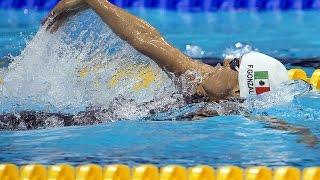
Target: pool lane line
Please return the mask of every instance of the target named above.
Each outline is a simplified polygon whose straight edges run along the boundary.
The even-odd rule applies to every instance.
[[[216,169],[210,166],[204,165],[200,165],[188,168],[180,165],[170,165],[159,168],[156,166],[148,164],[136,166],[131,168],[128,166],[120,164],[108,165],[103,167],[95,164],[88,164],[75,167],[67,164],[62,164],[46,166],[39,164],[32,164],[19,167],[13,164],[0,164],[0,180],[215,180],[213,179],[220,180],[320,180],[320,167],[309,167],[302,170],[298,168],[289,166],[281,167],[277,167],[272,169],[264,166],[249,167],[245,169],[235,166],[223,166]]]

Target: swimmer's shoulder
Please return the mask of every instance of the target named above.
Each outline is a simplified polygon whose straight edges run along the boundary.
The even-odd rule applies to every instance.
[[[238,76],[237,72],[234,71],[229,68],[225,67],[218,67],[216,68],[210,68],[208,73],[206,73],[202,82],[197,89],[199,93],[207,96],[210,97],[211,101],[215,101],[222,100],[232,97],[236,96],[239,88],[238,81]]]

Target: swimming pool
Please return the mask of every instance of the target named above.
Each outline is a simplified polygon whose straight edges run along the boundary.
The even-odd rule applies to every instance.
[[[275,93],[251,99],[241,104],[241,110],[229,112],[230,107],[238,107],[239,103],[224,103],[220,105],[198,104],[180,107],[175,105],[172,99],[163,100],[156,94],[163,93],[160,88],[155,87],[143,92],[143,96],[136,95],[132,97],[128,95],[123,97],[136,98],[133,104],[122,99],[107,103],[109,110],[117,111],[117,114],[112,114],[111,122],[89,126],[62,127],[28,131],[0,131],[0,162],[10,162],[18,164],[41,163],[45,164],[66,163],[75,164],[94,163],[103,164],[120,163],[132,165],[144,163],[151,163],[156,165],[177,164],[188,166],[199,164],[207,164],[215,166],[230,164],[246,167],[252,165],[282,166],[287,165],[303,167],[320,165],[320,147],[317,139],[320,135],[319,123],[320,117],[320,97],[319,92],[302,93],[308,88],[301,82]],[[211,59],[220,57],[238,42],[246,43],[262,52],[286,59],[293,58],[292,62],[319,57],[320,44],[317,35],[320,28],[317,24],[320,16],[318,11],[261,12],[257,13],[244,11],[207,13],[194,13],[139,9],[131,9],[130,11],[142,17],[158,28],[167,39],[184,52],[187,44],[198,46],[204,53],[195,53],[194,56]],[[22,65],[17,64],[18,70],[10,74],[11,80],[17,80],[10,86],[13,93],[5,92],[15,98],[11,99],[1,97],[1,112],[32,110],[69,113],[76,113],[85,109],[88,103],[102,103],[112,97],[115,92],[103,89],[84,92],[74,88],[79,84],[68,73],[70,69],[79,68],[69,64],[79,62],[73,60],[69,54],[60,53],[69,49],[63,46],[57,41],[47,46],[51,36],[39,33],[35,36],[40,39],[31,41],[39,43],[28,47],[19,59]],[[10,53],[17,57],[24,48],[24,38],[31,39],[38,30],[39,22],[46,13],[27,10],[0,11],[0,16],[6,20],[1,21],[0,57],[3,63],[5,68],[11,59],[5,56]],[[198,121],[189,121],[187,117],[178,122],[179,117],[200,107],[205,106],[219,110],[222,116],[204,118]],[[155,99],[160,103],[153,103],[153,107],[163,103],[172,105],[171,111],[154,115],[145,112],[150,108],[141,105],[141,99]],[[300,127],[294,131],[277,130],[274,123],[265,122],[264,116],[271,116],[287,122],[292,127]],[[52,83],[57,82],[51,94],[44,94],[48,89],[41,89],[40,82]],[[318,65],[317,61],[312,63],[304,63],[313,66],[304,68],[310,75]],[[92,22],[94,15],[89,13],[78,18]],[[60,48],[59,54],[54,51],[43,51],[43,47]],[[68,27],[76,27],[72,32],[79,33],[77,23],[73,22]],[[110,32],[98,26],[98,32]],[[77,94],[93,94],[93,96],[73,96]],[[99,77],[103,77],[110,72],[103,71]],[[89,81],[83,80],[79,83],[86,86]],[[294,64],[287,63],[287,68],[293,68]],[[165,81],[170,92],[171,83]],[[65,36],[59,34],[56,40]],[[39,78],[45,73],[45,80]],[[101,37],[110,40],[111,36]],[[70,47],[83,47],[77,44]],[[89,77],[90,83],[95,77]],[[18,86],[16,82],[21,82],[22,86]],[[92,23],[101,25],[100,21]],[[253,116],[248,117],[247,111]],[[42,49],[36,49],[38,44]]]

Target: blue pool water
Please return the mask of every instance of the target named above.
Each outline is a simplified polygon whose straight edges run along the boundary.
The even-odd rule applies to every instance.
[[[185,45],[190,44],[199,45],[207,54],[207,56],[220,57],[227,48],[231,47],[237,42],[242,42],[250,44],[261,51],[277,57],[308,58],[319,57],[320,44],[317,33],[320,29],[318,23],[320,20],[320,11],[296,11],[278,12],[268,11],[264,12],[238,11],[225,12],[223,11],[214,13],[210,12],[199,13],[195,13],[168,11],[140,9],[130,9],[131,12],[143,18],[157,28],[165,37],[170,42],[180,49],[185,51]],[[16,55],[20,53],[24,43],[24,38],[30,39],[30,35],[36,32],[41,21],[47,12],[40,12],[24,9],[26,10],[0,10],[0,15],[4,18],[1,22],[1,47],[0,58],[10,53]]]
[[[3,73],[9,83],[1,91],[0,112],[16,112],[19,116],[19,111],[30,110],[36,111],[74,113],[81,112],[90,105],[105,105],[108,112],[98,114],[105,123],[89,126],[60,127],[26,131],[0,131],[0,162],[10,162],[18,164],[37,163],[49,164],[62,163],[80,164],[89,163],[109,164],[118,163],[133,165],[144,163],[152,163],[157,165],[178,164],[189,166],[199,164],[207,164],[215,166],[230,164],[246,167],[252,165],[282,166],[287,165],[303,167],[320,165],[320,146],[318,140],[320,136],[320,96],[318,91],[305,92],[307,88],[302,82],[286,87],[274,93],[252,98],[243,103],[198,104],[181,107],[175,104],[175,99],[165,98],[158,94],[167,94],[160,88],[154,87],[131,96],[126,92],[121,93],[121,88],[114,91],[98,88],[92,90],[90,84],[97,77],[101,79],[108,75],[109,71],[98,69],[99,76],[93,75],[84,80],[74,79],[74,74],[68,73],[79,67],[72,64],[86,65],[86,59],[80,62],[75,57],[76,50],[71,48],[77,47],[86,52],[87,45],[78,42],[74,45],[66,47],[58,40],[67,36],[61,32],[55,35],[48,35],[38,30],[40,21],[47,12],[38,12],[23,10],[0,11],[0,55]],[[186,44],[191,44],[200,48],[204,51],[203,57],[220,57],[238,42],[246,43],[262,52],[286,59],[294,58],[295,60],[319,57],[320,43],[318,33],[320,29],[318,23],[320,19],[319,11],[295,12],[269,12],[257,13],[244,11],[238,12],[192,13],[139,9],[131,9],[130,11],[146,20],[159,29],[164,36],[180,50],[185,51]],[[198,108],[203,106],[217,110],[222,116],[203,118],[194,122],[187,118],[177,118]],[[77,19],[92,21],[99,32],[110,33],[99,21],[95,22],[96,17],[90,11]],[[78,27],[84,28],[75,20],[60,31],[79,33]],[[161,107],[169,104],[170,110],[153,115],[145,112],[157,106]],[[116,92],[121,94],[124,100],[109,101]],[[122,42],[113,42],[112,33],[110,37],[98,36],[117,45]],[[159,102],[149,105],[141,105],[150,99]],[[302,67],[310,74],[314,71],[314,67]],[[114,60],[107,68],[119,66]],[[13,58],[17,63],[6,69]],[[173,92],[170,83],[165,80],[168,85],[167,91]],[[19,55],[26,45],[25,40],[29,43],[23,54]],[[286,67],[291,68],[296,66],[288,63]],[[269,117],[275,117],[277,120],[271,122]],[[235,112],[227,112],[235,108],[239,110]],[[82,41],[94,42],[90,38]],[[98,45],[109,45],[100,41]],[[121,55],[120,62],[127,56]],[[133,55],[137,56],[134,51],[129,50]],[[134,103],[125,99],[134,99]],[[65,39],[61,42],[66,43],[69,39]]]
[[[127,8],[133,7],[138,8],[142,7],[147,8],[157,8],[174,10],[193,11],[207,11],[230,10],[241,10],[245,9],[250,10],[259,10],[257,11],[272,10],[282,11],[291,10],[302,10],[319,9],[319,2],[316,0],[303,0],[299,1],[293,0],[280,1],[268,0],[258,0],[252,1],[244,0],[240,1],[228,0],[174,0],[175,1],[169,0],[109,0],[113,3],[120,7]],[[58,0],[22,0],[18,1],[10,0],[0,0],[0,8],[28,8],[45,9],[49,9],[53,8],[55,4],[57,4]]]

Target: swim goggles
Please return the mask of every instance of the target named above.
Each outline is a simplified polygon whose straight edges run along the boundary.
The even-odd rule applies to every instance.
[[[239,70],[240,64],[240,58],[234,58],[233,60],[229,62],[229,65],[232,70],[237,71]]]

